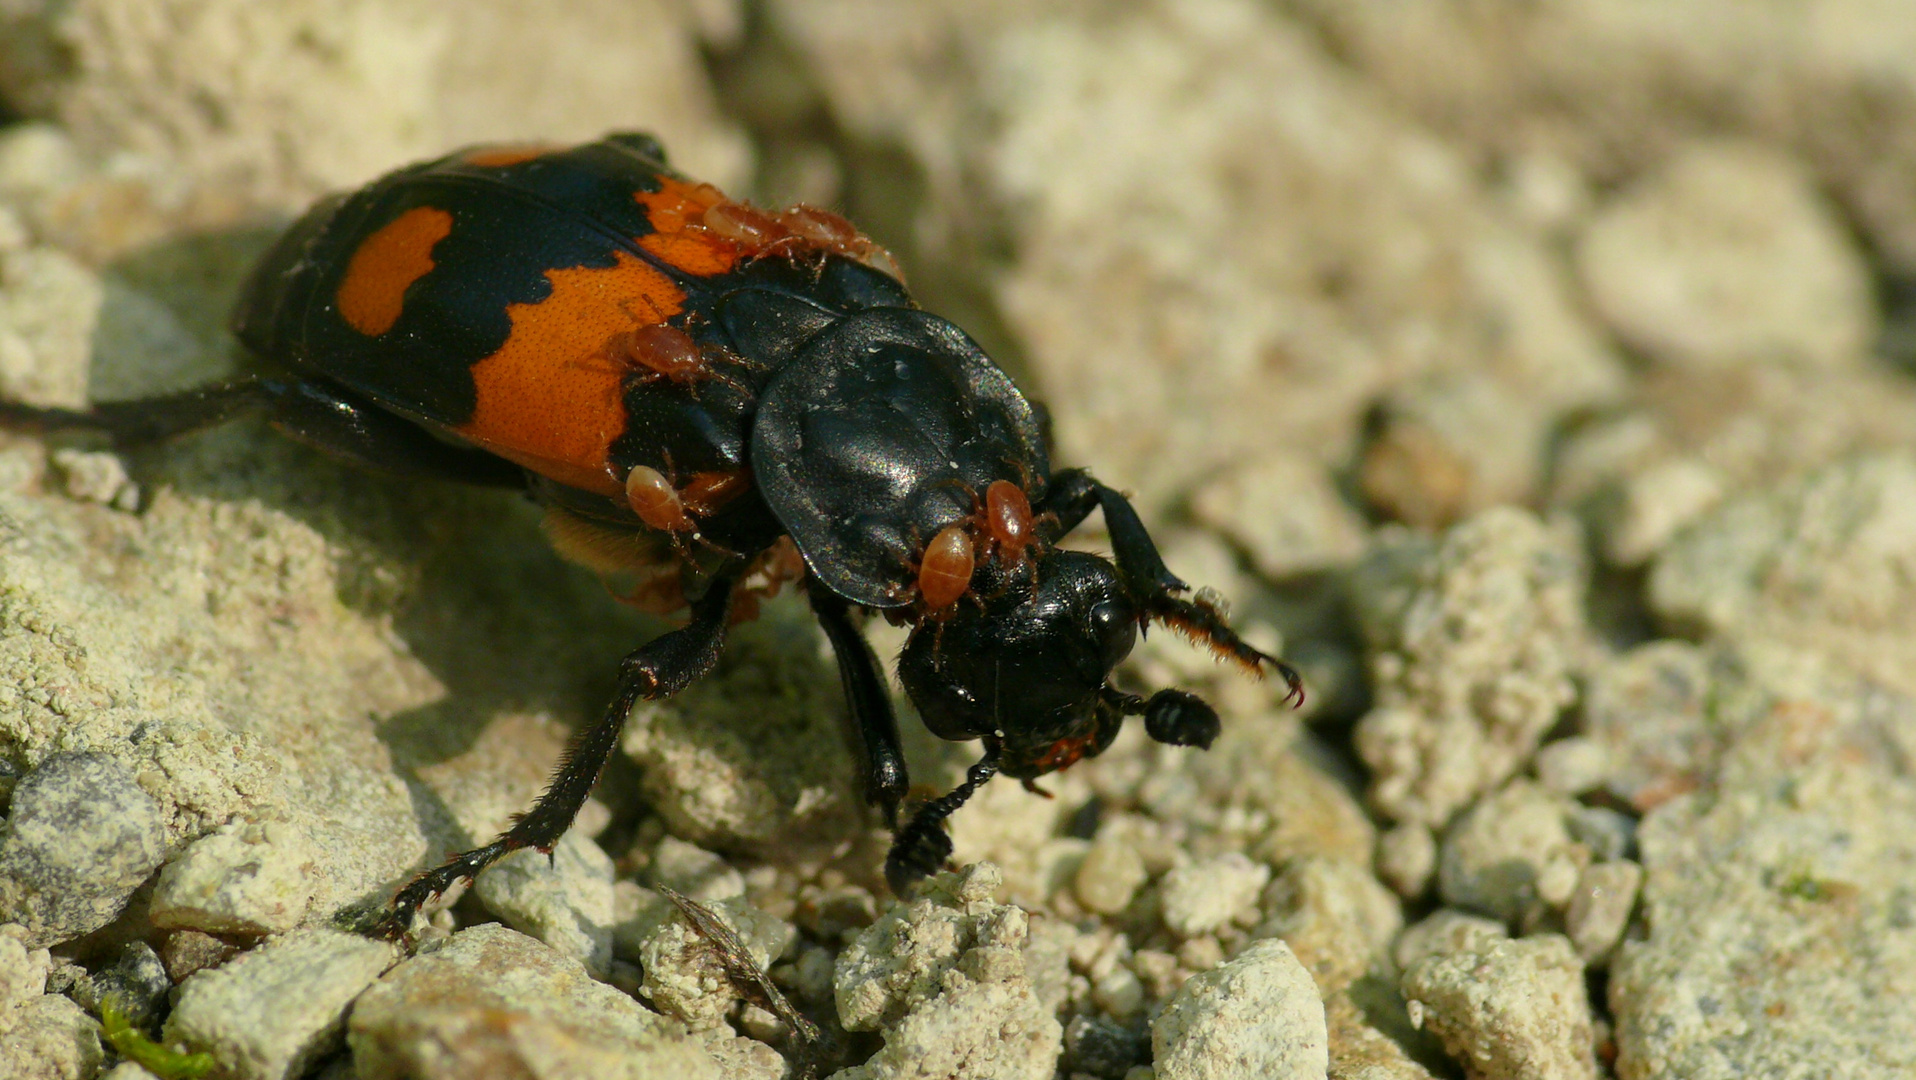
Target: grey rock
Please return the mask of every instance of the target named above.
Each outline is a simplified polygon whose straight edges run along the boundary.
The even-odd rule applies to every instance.
[[[1126,1026],[1105,1018],[1077,1015],[1065,1025],[1063,1067],[1066,1071],[1087,1074],[1100,1080],[1120,1080],[1149,1054],[1149,1035],[1142,1030]]]
[[[1114,915],[1124,910],[1148,878],[1148,872],[1137,850],[1111,829],[1101,829],[1079,864],[1073,880],[1073,893],[1086,909],[1100,914]]]
[[[157,953],[144,942],[136,941],[125,946],[115,963],[77,982],[69,994],[90,1013],[99,1014],[102,1004],[110,1001],[133,1027],[149,1030],[168,1007],[168,996],[174,985]]]
[[[1401,986],[1414,1022],[1436,1032],[1452,1056],[1474,1080],[1593,1080],[1597,1077],[1591,1009],[1585,988],[1583,967],[1569,942],[1559,934],[1493,942],[1481,950],[1427,956],[1405,972]]]
[[[1191,496],[1191,510],[1197,520],[1223,534],[1252,556],[1259,573],[1270,580],[1282,580],[1302,574],[1321,571],[1353,561],[1365,547],[1367,531],[1361,516],[1336,490],[1331,472],[1305,454],[1273,453],[1235,463],[1198,488]],[[1221,589],[1225,583],[1206,578],[1208,583]]]
[[[1380,878],[1407,900],[1423,896],[1435,874],[1439,850],[1437,840],[1429,826],[1414,822],[1402,822],[1378,836],[1376,868]]]
[[[1609,772],[1610,764],[1607,749],[1604,745],[1586,737],[1574,736],[1551,741],[1540,747],[1532,765],[1539,782],[1545,789],[1562,796],[1574,797],[1598,788]]]
[[[1695,787],[1714,765],[1721,736],[1710,706],[1722,680],[1734,676],[1733,663],[1725,656],[1683,641],[1664,640],[1644,644],[1601,663],[1589,675],[1581,717],[1585,739],[1602,748],[1605,764],[1602,789],[1642,811]]]
[[[27,927],[30,945],[53,945],[109,924],[164,856],[166,835],[160,807],[125,766],[105,754],[61,753],[46,759],[16,787],[4,839],[0,841],[0,919]]]
[[[1188,980],[1152,1024],[1155,1075],[1161,1080],[1297,1080],[1325,1076],[1329,1060],[1324,1008],[1317,986],[1283,940],[1259,940],[1233,960]]]
[[[1527,502],[1542,475],[1543,443],[1548,434],[1550,414],[1520,399],[1520,391],[1489,375],[1471,372],[1421,379],[1394,388],[1380,405],[1375,436],[1364,451],[1357,479],[1368,502],[1393,520],[1424,529],[1443,528],[1494,505]]]
[[[511,1076],[547,1080],[588,1076],[600,1080],[656,1080],[661,1077],[718,1080],[724,1075],[709,1053],[677,1023],[654,1014],[627,996],[590,978],[581,964],[528,937],[490,923],[460,931],[434,948],[394,968],[357,1001],[350,1018],[348,1039],[361,1080],[464,1080],[484,1076]]]
[[[653,882],[669,887],[693,900],[706,903],[743,896],[746,890],[743,876],[719,855],[667,834],[652,849],[648,875]]]
[[[16,924],[0,925],[0,1028],[4,1028],[10,1009],[34,999],[44,993],[53,964],[48,949],[28,947],[30,932]]]
[[[1541,908],[1559,908],[1567,901],[1580,873],[1591,860],[1590,851],[1572,838],[1567,822],[1573,804],[1522,778],[1477,803],[1454,823],[1444,837],[1439,868],[1439,891],[1445,902],[1514,924],[1539,915]]]
[[[165,1025],[165,1040],[210,1053],[238,1080],[292,1080],[341,1047],[347,1014],[355,998],[396,960],[392,945],[328,929],[306,929],[281,936],[217,968],[199,971],[181,983],[177,1003]]]
[[[1643,876],[1642,867],[1635,863],[1626,860],[1597,862],[1584,869],[1564,914],[1565,932],[1585,963],[1593,967],[1602,967],[1622,936],[1636,903]]]
[[[861,805],[847,779],[856,769],[840,729],[842,693],[835,669],[819,653],[818,632],[804,607],[766,606],[759,620],[736,628],[714,673],[672,700],[638,705],[625,727],[622,748],[643,770],[642,789],[648,802],[676,835],[701,846],[747,851],[777,860],[819,850],[831,838],[846,836],[860,823]]]
[[[1589,644],[1581,605],[1585,564],[1576,532],[1567,522],[1549,525],[1522,511],[1499,507],[1452,528],[1438,543],[1403,536],[1369,556],[1355,579],[1355,600],[1363,629],[1375,652],[1376,707],[1358,724],[1357,749],[1372,772],[1370,798],[1389,818],[1439,826],[1476,796],[1514,773],[1529,757],[1575,693],[1570,677]]]
[[[574,829],[562,836],[550,857],[531,848],[512,853],[490,867],[474,882],[474,893],[487,910],[513,927],[584,963],[596,975],[604,975],[612,961],[614,920],[613,862],[593,840]]]
[[[1265,891],[1260,905],[1266,919],[1251,932],[1254,938],[1282,937],[1326,997],[1341,991],[1368,972],[1390,969],[1390,944],[1403,928],[1403,912],[1399,898],[1359,865],[1321,857],[1301,857],[1286,863]]]

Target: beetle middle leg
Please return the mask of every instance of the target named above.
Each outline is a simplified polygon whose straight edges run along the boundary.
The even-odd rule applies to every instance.
[[[706,594],[692,605],[692,620],[684,627],[662,634],[621,661],[616,694],[599,720],[573,737],[548,787],[529,811],[516,819],[506,832],[482,847],[456,855],[439,868],[422,873],[397,892],[379,928],[387,937],[396,938],[409,931],[415,914],[424,903],[462,881],[471,881],[480,871],[511,851],[530,846],[548,854],[574,821],[615,747],[628,715],[638,701],[670,697],[712,670],[723,644],[740,567],[732,566],[713,579]]]
[[[896,718],[880,667],[868,642],[851,622],[847,603],[808,577],[811,605],[834,648],[845,696],[865,754],[866,800],[882,809],[890,826],[896,827],[898,807],[909,787],[909,777]]]

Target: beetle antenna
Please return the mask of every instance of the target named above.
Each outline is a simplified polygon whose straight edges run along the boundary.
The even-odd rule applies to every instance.
[[[998,772],[1001,747],[996,739],[986,739],[986,754],[968,769],[965,781],[949,793],[922,806],[903,829],[896,832],[885,865],[886,879],[894,894],[903,897],[912,884],[940,870],[953,851],[953,844],[942,824]]]
[[[1197,643],[1208,647],[1221,658],[1237,662],[1255,677],[1263,677],[1267,665],[1283,678],[1287,687],[1285,701],[1298,708],[1304,704],[1305,692],[1301,675],[1290,665],[1249,645],[1228,625],[1216,607],[1206,602],[1185,600],[1164,591],[1149,597],[1145,603],[1147,617],[1155,618]]]

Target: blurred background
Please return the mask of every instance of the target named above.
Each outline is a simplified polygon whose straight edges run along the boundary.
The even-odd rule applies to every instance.
[[[1132,1041],[1181,984],[1275,926],[1312,966],[1330,1007],[1334,1075],[1741,1076],[1784,1061],[1831,1072],[1908,1067],[1916,846],[1916,0],[1059,0],[270,0],[0,0],[0,396],[64,405],[179,387],[244,365],[223,327],[236,282],[274,233],[317,196],[469,142],[586,140],[619,128],[655,131],[681,171],[767,206],[805,201],[842,211],[898,256],[921,303],[967,328],[1053,415],[1061,458],[1132,492],[1180,575],[1219,589],[1250,634],[1307,670],[1312,702],[1301,722],[1171,640],[1141,650],[1134,678],[1208,687],[1245,743],[1193,764],[1132,742],[1062,778],[1050,804],[1005,785],[955,821],[961,857],[1002,863],[1013,898],[1083,930],[1061,1018],[1100,1016]],[[538,551],[532,520],[451,495],[368,488],[248,442],[212,442],[184,457],[53,463],[71,497],[150,511],[147,526],[30,519],[106,560],[198,543],[181,580],[223,575],[266,631],[226,628],[214,660],[172,657],[214,721],[279,747],[255,707],[314,708],[359,748],[320,755],[382,777],[402,766],[369,837],[400,827],[416,847],[483,833],[525,799],[639,625]],[[646,873],[666,832],[766,869],[750,894],[832,954],[847,930],[817,912],[886,902],[870,874],[780,859],[794,827],[841,836],[860,812],[838,793],[841,755],[731,817],[691,807],[705,773],[670,779],[671,750],[634,745],[647,800],[602,792],[621,873]],[[1466,1019],[1413,1034],[1404,1001],[1444,999],[1436,958],[1492,947],[1453,928],[1392,954],[1404,923],[1452,913],[1519,935],[1568,934],[1577,1009],[1556,1068],[1484,1065]],[[742,717],[774,697],[810,710],[805,739],[834,724],[834,686],[798,611],[773,615],[750,671],[715,699]],[[1264,921],[1207,927],[1160,917],[1177,870],[1250,854]],[[168,821],[170,852],[246,805],[232,766]],[[1114,901],[1083,868],[1115,844],[1145,851],[1138,881]],[[22,712],[5,747],[23,771],[67,728]],[[166,599],[49,602],[135,627]],[[402,867],[371,855],[317,894],[356,897]],[[1121,1078],[1147,1054],[1099,1058],[1069,1047],[1062,1073]],[[963,758],[921,742],[922,776],[949,784]],[[273,539],[279,569],[252,567],[232,528]],[[9,490],[36,491],[45,459],[0,467]],[[121,595],[144,571],[119,563],[90,587]],[[155,511],[125,484],[179,491]],[[1362,879],[1323,886],[1312,858]],[[1307,914],[1345,928],[1295,936]],[[797,675],[763,658],[805,654]]]

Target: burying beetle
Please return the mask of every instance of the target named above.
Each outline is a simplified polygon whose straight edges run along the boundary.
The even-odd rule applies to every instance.
[[[689,623],[649,641],[621,661],[616,693],[599,720],[576,734],[546,792],[504,835],[417,877],[395,895],[385,926],[404,933],[422,904],[518,847],[550,851],[582,807],[636,701],[671,696],[712,669],[745,586],[800,577],[834,651],[862,749],[866,794],[896,830],[884,871],[895,892],[940,868],[952,850],[942,822],[996,773],[1028,781],[1105,750],[1131,715],[1160,743],[1208,747],[1221,725],[1200,697],[1169,688],[1142,699],[1107,682],[1150,621],[1173,627],[1254,672],[1274,667],[1301,704],[1301,680],[1292,668],[1244,643],[1209,604],[1187,599],[1126,497],[1075,468],[1053,473],[1033,406],[961,329],[914,306],[887,253],[838,216],[803,205],[769,214],[674,174],[651,136],[620,133],[583,147],[481,147],[397,171],[354,193],[321,201],[255,267],[233,319],[241,343],[289,372],[73,412],[0,403],[0,424],[18,429],[102,431],[121,447],[153,442],[259,409],[291,437],[379,470],[525,490],[546,508],[546,530],[561,553],[594,569],[648,575],[634,600],[661,611],[689,607]],[[859,606],[912,628],[896,669],[928,729],[946,740],[982,740],[984,753],[959,787],[897,824],[909,777],[881,667],[852,619]],[[1116,561],[1055,547],[1095,507],[1103,513]]]

